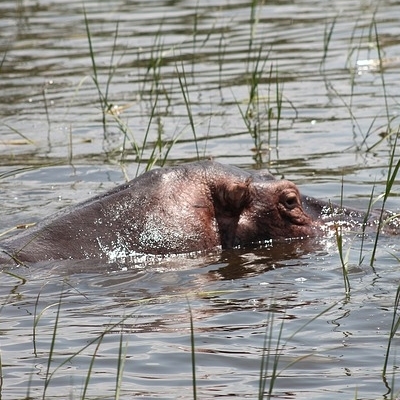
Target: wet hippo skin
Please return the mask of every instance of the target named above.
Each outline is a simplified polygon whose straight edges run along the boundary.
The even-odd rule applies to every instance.
[[[228,248],[243,246],[270,239],[285,238],[314,237],[322,234],[324,221],[321,216],[329,204],[301,195],[294,183],[284,180],[276,180],[267,171],[251,172],[210,161],[204,161],[172,167],[152,170],[127,183],[48,218],[15,236],[0,242],[0,264],[19,263],[64,259],[108,258],[138,253],[164,255],[206,250],[219,247]],[[358,221],[364,219],[364,214],[351,211],[347,216]]]

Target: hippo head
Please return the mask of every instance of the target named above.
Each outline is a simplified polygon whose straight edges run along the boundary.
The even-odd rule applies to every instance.
[[[237,184],[225,190],[223,196],[220,192],[218,197],[223,199],[216,208],[216,218],[218,222],[223,247],[233,247],[239,245],[244,245],[271,239],[297,238],[317,235],[318,227],[311,217],[303,209],[301,196],[295,184],[285,180],[277,180],[261,181],[248,179],[245,184]]]
[[[260,183],[256,182],[251,185],[251,203],[244,211],[239,221],[238,230],[238,236],[242,238],[241,242],[246,240],[244,238],[251,238],[252,242],[261,240],[270,239],[296,238],[308,236],[315,236],[315,229],[312,218],[303,211],[301,197],[299,191],[295,184],[289,181],[283,180]]]

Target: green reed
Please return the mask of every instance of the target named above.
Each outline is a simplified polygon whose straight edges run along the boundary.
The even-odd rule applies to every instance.
[[[111,324],[93,339],[55,366],[53,366],[57,355],[57,351],[56,347],[60,329],[61,329],[62,309],[62,305],[65,294],[65,287],[63,284],[60,294],[58,302],[47,306],[38,313],[38,306],[41,293],[40,291],[36,299],[33,326],[33,354],[38,357],[36,341],[39,334],[38,327],[40,321],[48,310],[56,306],[55,318],[47,358],[47,362],[42,397],[44,399],[48,398],[47,393],[56,374],[60,369],[72,363],[75,358],[83,353],[88,349],[94,345],[94,348],[87,371],[86,377],[83,383],[82,392],[82,400],[86,399],[90,381],[94,371],[95,362],[99,354],[100,347],[106,335],[112,332],[119,327],[123,327],[124,322],[129,318],[133,318],[133,313],[123,317],[115,323]],[[123,374],[127,352],[127,343],[124,343],[123,329],[121,328],[119,347],[119,351],[117,361],[114,399],[118,399],[120,397],[123,378]],[[31,398],[30,389],[32,374],[28,385],[26,399]]]
[[[118,25],[117,23],[110,59],[110,64],[108,68],[106,81],[104,91],[100,83],[100,72],[97,66],[89,22],[85,9],[84,10],[84,17],[89,49],[89,53],[92,65],[93,74],[92,78],[98,93],[99,104],[102,111],[102,121],[105,139],[107,139],[107,117],[111,118],[116,122],[117,126],[123,137],[121,146],[119,162],[123,164],[130,153],[135,153],[138,164],[137,174],[139,170],[139,165],[144,161],[146,164],[146,170],[150,169],[157,163],[164,164],[171,148],[176,142],[178,138],[168,141],[164,141],[162,129],[157,129],[158,135],[154,141],[150,140],[150,134],[153,123],[157,121],[160,128],[161,124],[158,115],[160,114],[158,109],[160,96],[162,93],[167,101],[167,107],[171,102],[168,91],[163,85],[162,72],[162,68],[167,51],[164,47],[162,39],[162,24],[155,37],[155,41],[148,61],[146,71],[143,77],[138,77],[138,80],[143,82],[139,93],[138,94],[141,101],[143,100],[145,93],[149,93],[150,108],[151,110],[147,126],[144,137],[140,144],[136,139],[126,120],[125,122],[120,115],[126,107],[119,107],[113,104],[109,99],[109,94],[113,77],[115,76],[118,66],[114,61],[116,57],[118,36]],[[146,159],[145,152],[150,149],[150,157]],[[146,90],[146,84],[150,84],[150,90]]]
[[[190,330],[191,352],[191,357],[192,379],[192,386],[193,400],[197,400],[197,389],[196,368],[196,361],[195,342],[194,329],[193,318],[192,309],[191,309],[189,301],[188,302],[189,317],[190,325]]]
[[[196,358],[194,326],[192,312],[189,301],[189,296],[202,296],[219,295],[227,291],[202,292],[196,293],[159,296],[156,298],[148,298],[141,300],[134,300],[129,304],[134,307],[134,311],[130,313],[118,318],[116,322],[111,323],[95,337],[87,342],[84,346],[74,349],[72,353],[61,360],[55,366],[58,355],[57,348],[57,338],[61,336],[63,315],[62,308],[67,293],[65,287],[70,284],[64,282],[61,289],[58,301],[46,306],[39,312],[39,303],[42,294],[40,290],[36,298],[33,319],[33,353],[35,358],[39,357],[36,341],[40,335],[39,325],[47,312],[56,307],[54,324],[52,328],[51,338],[48,352],[46,356],[47,362],[42,397],[43,399],[48,398],[47,393],[58,372],[63,368],[72,364],[77,357],[84,354],[91,348],[93,348],[90,357],[90,361],[86,372],[86,376],[82,384],[82,389],[81,400],[87,399],[90,383],[95,373],[95,367],[96,361],[100,356],[101,346],[107,334],[113,333],[116,329],[120,330],[115,379],[115,389],[113,398],[117,399],[121,397],[121,391],[123,384],[123,377],[125,365],[127,357],[128,341],[124,334],[124,325],[128,319],[136,318],[137,311],[137,307],[146,304],[152,303],[155,301],[170,301],[177,298],[183,300],[185,296],[188,303],[190,328],[191,356],[192,378],[193,398],[197,399],[196,382]],[[26,399],[33,398],[30,392],[34,373],[32,372],[30,381],[28,383]],[[0,352],[0,395],[1,393],[1,371],[2,365]],[[78,292],[81,296],[86,294]],[[76,290],[72,285],[71,289]]]
[[[355,83],[355,68],[350,64],[351,56],[354,52],[354,48],[350,51],[346,61],[346,65],[350,71],[351,75],[350,96],[343,96],[334,86],[334,85],[328,78],[326,71],[326,61],[329,54],[330,45],[338,18],[338,16],[335,16],[329,25],[328,21],[325,25],[322,50],[322,56],[319,67],[319,72],[323,77],[325,85],[327,91],[333,94],[336,98],[340,100],[349,114],[352,124],[352,128],[355,136],[356,134],[354,131],[357,127],[358,132],[362,133],[362,130],[359,124],[353,109],[353,102]],[[355,27],[352,33],[352,41],[355,35]],[[360,47],[356,47],[359,51]],[[361,47],[361,38],[360,40],[360,45]],[[346,98],[349,97],[349,100]]]
[[[397,128],[393,128],[393,122],[397,117],[390,114],[391,107],[389,101],[390,97],[387,88],[385,77],[385,59],[382,48],[376,20],[377,6],[372,16],[371,22],[367,28],[362,27],[360,36],[357,39],[356,30],[360,28],[359,24],[364,25],[362,21],[356,23],[350,40],[351,46],[346,64],[350,71],[351,75],[351,85],[350,102],[347,106],[352,119],[353,125],[357,127],[358,132],[363,140],[357,145],[359,150],[363,149],[367,152],[370,152],[385,141],[389,141],[397,132]],[[358,72],[357,64],[352,65],[351,59],[354,56],[357,61],[361,56],[362,45],[366,41],[370,44],[367,54],[368,60],[375,63],[374,68],[381,82],[384,114],[385,121],[381,123],[380,114],[371,118],[371,123],[366,131],[362,130],[352,110],[353,104],[353,97],[355,93],[355,79]],[[368,143],[379,130],[379,140],[374,139],[372,144]],[[381,125],[376,127],[378,121]],[[342,98],[339,94],[338,97]]]
[[[256,38],[257,29],[259,20],[258,15],[258,10],[260,6],[264,3],[264,0],[253,0],[251,1],[250,10],[250,23],[249,25],[250,29],[249,38],[248,51],[249,57],[247,67],[247,74],[249,74],[251,69],[250,64],[250,56],[252,55],[253,51],[254,42]]]
[[[194,139],[195,147],[198,160],[200,157],[196,132],[194,120],[192,112],[191,107],[190,97],[187,83],[186,76],[183,64],[181,65],[182,73],[177,70],[178,74],[179,85],[181,90],[189,121],[192,132]]]
[[[150,56],[148,60],[141,60],[138,52],[137,69],[139,74],[141,64],[147,67],[143,75],[138,75],[138,80],[141,86],[138,95],[142,104],[146,94],[150,95],[149,119],[143,141],[139,143],[136,139],[127,122],[122,119],[118,112],[119,108],[113,105],[109,98],[111,84],[119,65],[114,63],[117,54],[118,24],[114,36],[114,45],[112,50],[104,88],[101,84],[102,72],[96,62],[95,51],[88,17],[84,8],[84,19],[93,74],[92,78],[97,90],[99,104],[102,111],[102,121],[104,133],[107,137],[107,116],[113,118],[122,134],[122,145],[120,150],[115,150],[114,153],[120,153],[119,163],[123,164],[129,160],[128,156],[133,152],[136,156],[135,161],[139,163],[146,162],[146,171],[156,164],[164,165],[172,147],[178,142],[179,134],[170,140],[165,140],[160,109],[161,102],[160,96],[166,97],[167,109],[172,103],[172,97],[175,91],[175,87],[167,88],[164,84],[164,67],[171,63],[167,56],[172,53],[172,59],[176,66],[177,80],[186,110],[197,158],[200,158],[199,139],[196,129],[195,116],[192,112],[190,87],[188,83],[188,78],[194,82],[196,53],[199,47],[203,47],[214,33],[212,29],[207,33],[205,38],[200,43],[199,16],[199,1],[193,15],[192,46],[193,55],[191,59],[192,70],[189,76],[185,73],[186,65],[182,59],[178,62],[174,54],[179,51],[179,44],[167,49],[163,42],[163,24],[161,23],[150,51]],[[243,111],[240,107],[240,112],[247,129],[254,143],[254,151],[257,162],[262,161],[262,154],[268,153],[272,145],[272,139],[275,131],[275,147],[278,148],[280,122],[282,117],[283,101],[283,86],[279,81],[278,66],[271,64],[271,68],[266,68],[270,50],[265,52],[265,42],[257,43],[258,16],[260,7],[265,3],[260,0],[253,0],[250,5],[249,36],[247,55],[246,72],[249,88],[249,99]],[[226,44],[224,38],[224,30],[218,31],[220,48],[218,53],[219,75],[219,86],[222,87],[224,56],[226,52]],[[268,82],[266,86],[266,97],[261,92],[260,87],[262,80]],[[153,124],[157,124],[158,128],[154,137]]]
[[[392,322],[389,334],[388,343],[386,349],[384,363],[382,371],[382,376],[385,380],[386,378],[388,365],[390,353],[392,345],[392,342],[400,326],[400,318],[399,314],[400,310],[400,285],[399,285],[396,292],[394,304],[393,309],[393,313]]]
[[[284,319],[281,321],[275,345],[274,342],[275,327],[274,322],[274,312],[268,312],[268,323],[264,338],[260,367],[258,398],[260,400],[264,399],[265,394],[267,390],[267,381],[269,378],[268,395],[268,399],[271,397],[275,383],[279,373],[278,370],[279,360],[283,350],[282,339]],[[271,356],[271,351],[275,352],[273,356]]]
[[[383,58],[381,48],[378,31],[377,24],[374,16],[372,23],[372,24],[374,31],[374,36],[378,55],[379,65],[379,69],[381,72],[379,75],[381,79],[382,88],[384,96],[383,97],[384,99],[385,111],[387,122],[387,132],[391,132],[391,125],[390,108],[388,102],[388,97],[385,80],[385,75],[383,72]]]
[[[89,385],[93,370],[94,364],[100,348],[100,346],[105,336],[101,336],[97,342],[91,358],[89,366],[87,370],[87,373],[83,387],[82,396],[81,395],[82,400],[87,398],[87,393]]]
[[[89,54],[91,59],[93,72],[93,76],[92,78],[96,87],[98,93],[100,108],[102,111],[102,119],[104,132],[106,132],[106,116],[105,111],[106,107],[107,99],[105,99],[100,86],[97,69],[97,65],[95,59],[94,51],[92,43],[92,36],[90,30],[89,23],[87,15],[85,6],[83,6],[84,19],[89,48]]]
[[[218,64],[218,75],[219,89],[221,90],[223,86],[223,66],[224,64],[227,51],[227,41],[225,35],[225,30],[227,30],[227,27],[224,27],[219,37],[218,44],[218,49],[219,49],[217,54]]]
[[[384,70],[384,60],[380,43],[377,25],[374,15],[371,25],[371,30],[373,30],[373,39],[375,43],[376,49],[378,56],[379,68],[379,76],[381,80],[381,85],[383,93],[385,115],[386,119],[386,125],[384,134],[382,134],[380,139],[373,144],[367,147],[367,151],[370,152],[383,141],[389,139],[397,133],[398,129],[392,129],[392,123],[396,116],[391,117],[390,112],[390,108],[388,100],[389,95],[388,94],[386,86]]]
[[[117,367],[114,398],[116,400],[120,399],[123,376],[123,372],[127,355],[127,350],[128,346],[126,342],[124,345],[124,337],[122,329],[120,335],[119,347],[119,351],[117,361]],[[98,339],[94,350],[92,355],[83,387],[81,399],[84,400],[87,398],[87,394],[89,385],[94,368],[95,361],[98,356],[101,345],[105,336],[106,335],[100,335]]]
[[[0,353],[0,398],[2,398],[3,388],[4,377],[3,372],[3,366],[1,354],[1,350]]]
[[[374,148],[396,134],[397,129],[392,128],[393,122],[396,117],[390,115],[389,95],[387,89],[384,72],[385,66],[385,61],[382,49],[376,20],[377,6],[374,11],[370,23],[368,27],[363,27],[365,21],[361,20],[356,21],[349,40],[350,46],[346,62],[346,68],[348,68],[350,75],[350,93],[345,95],[340,93],[328,79],[325,75],[325,66],[330,44],[338,17],[333,18],[331,25],[327,24],[325,28],[323,46],[323,53],[320,64],[320,73],[324,75],[325,85],[328,91],[333,93],[336,98],[341,101],[349,114],[351,121],[355,141],[358,135],[362,140],[358,143],[355,142],[357,151],[363,149],[367,152],[371,152]],[[385,114],[385,126],[375,127],[380,120],[380,115],[372,116],[370,126],[365,130],[361,127],[354,109],[354,97],[356,93],[356,78],[358,74],[358,66],[356,61],[362,57],[362,48],[365,47],[365,42],[368,43],[367,59],[373,62],[375,54],[371,51],[372,43],[376,53],[377,61],[376,69],[380,78],[383,96],[383,106]],[[379,139],[370,144],[368,142],[378,130],[381,131]],[[356,34],[360,28],[361,34]]]
[[[365,257],[364,253],[364,249],[366,236],[366,230],[368,226],[369,222],[368,222],[370,214],[371,214],[372,208],[375,200],[374,199],[375,186],[373,186],[370,194],[368,203],[364,218],[362,222],[361,233],[360,231],[361,239],[359,254],[359,258],[358,263],[360,266],[364,261]]]
[[[264,142],[262,136],[262,126],[264,121],[261,106],[261,100],[262,96],[260,92],[260,85],[268,59],[268,55],[264,56],[262,47],[260,47],[257,54],[252,71],[248,74],[249,84],[248,82],[249,90],[249,97],[244,111],[238,103],[238,107],[243,121],[244,122],[248,132],[252,138],[254,143],[254,150],[257,155],[261,153]]]
[[[82,400],[89,398],[89,386],[95,372],[96,360],[101,356],[100,352],[105,336],[119,328],[121,332],[119,336],[119,346],[115,377],[115,389],[113,399],[121,398],[121,391],[123,384],[123,374],[127,355],[128,343],[123,334],[125,321],[129,318],[134,318],[137,312],[137,308],[131,313],[122,317],[107,327],[94,338],[90,340],[83,346],[74,350],[72,354],[68,355],[54,365],[58,356],[57,345],[57,338],[61,336],[62,324],[62,305],[66,297],[65,287],[63,285],[58,302],[45,307],[42,311],[38,313],[39,293],[36,300],[34,320],[35,338],[39,335],[38,328],[39,321],[50,308],[56,307],[54,324],[52,328],[51,340],[47,357],[47,365],[42,395],[43,399],[48,398],[48,392],[58,371],[67,366],[72,364],[74,359],[85,353],[89,348],[93,348],[90,357],[90,361],[86,371],[86,376],[82,383],[82,391],[80,396]],[[285,350],[292,339],[309,325],[337,306],[338,302],[334,303],[307,321],[285,339],[283,334],[285,319],[283,318],[278,327],[275,318],[275,313],[272,309],[268,314],[267,327],[263,340],[260,364],[259,383],[257,399],[272,398],[277,379],[287,370],[297,363],[313,355],[313,353],[298,357],[283,368],[280,368],[280,360]],[[192,311],[187,295],[185,295],[188,303],[190,336],[192,383],[192,398],[197,400],[196,354],[195,339],[195,330]],[[131,302],[135,305],[145,304],[154,301],[154,299],[145,299]],[[164,298],[157,298],[157,302],[178,297],[182,299],[185,294],[174,296],[169,295]],[[211,293],[204,292],[195,294],[199,296],[210,295]],[[32,397],[28,387],[27,399]],[[223,293],[213,292],[213,296]],[[1,357],[0,359],[0,373],[1,371]],[[38,353],[35,348],[34,353]]]
[[[397,145],[397,141],[398,135],[396,134],[395,139],[390,156],[388,169],[384,192],[382,196],[382,204],[380,209],[380,213],[375,238],[374,245],[370,261],[371,268],[374,264],[376,251],[378,246],[378,242],[381,228],[388,222],[384,220],[385,210],[386,203],[392,191],[393,186],[397,177],[400,166],[400,159],[395,163]],[[400,133],[400,127],[399,130]]]
[[[375,198],[375,187],[372,189],[364,220],[361,226],[361,231],[357,234],[362,237],[359,256],[359,265],[365,260],[364,249],[366,228],[371,225],[369,218],[374,204],[382,199],[373,247],[369,264],[373,268],[377,250],[380,233],[383,226],[391,221],[385,221],[385,208],[386,202],[392,190],[399,167],[399,163],[395,159],[397,144],[397,138],[400,128],[395,129],[391,126],[394,118],[390,114],[389,96],[385,81],[383,53],[381,47],[377,24],[375,17],[377,11],[377,7],[374,12],[368,29],[362,28],[361,35],[357,36],[356,31],[360,28],[358,20],[352,32],[350,42],[350,49],[346,63],[350,73],[351,80],[349,96],[344,96],[337,91],[332,83],[326,80],[326,87],[343,103],[349,114],[353,125],[354,138],[359,134],[363,140],[355,145],[358,151],[370,152],[385,140],[390,147],[390,153],[388,159],[388,171],[383,193]],[[383,107],[385,111],[385,132],[380,139],[372,144],[367,144],[374,132],[374,128],[379,118],[378,115],[371,118],[371,122],[367,130],[363,131],[357,119],[356,113],[353,109],[353,98],[355,94],[356,86],[357,66],[351,63],[352,58],[360,59],[362,45],[366,39],[370,43],[374,43],[378,62],[378,74],[380,79],[383,96]],[[345,290],[346,294],[350,289],[350,283],[347,270],[349,258],[350,247],[345,251],[343,244],[343,236],[340,228],[336,226],[335,231],[336,241],[343,272]],[[330,43],[338,17],[335,17],[330,25],[326,24],[323,45],[323,54],[320,65],[320,72],[324,73]],[[369,51],[368,57],[372,57]]]
[[[349,257],[351,248],[349,247],[345,254],[343,247],[343,236],[341,227],[335,226],[335,235],[337,247],[342,268],[342,272],[344,284],[344,288],[346,296],[349,297],[351,288],[350,281],[348,275],[348,271]]]
[[[279,78],[278,67],[276,64],[275,71],[275,82],[276,80],[275,88],[276,110],[274,114],[274,108],[270,102],[271,97],[270,94],[270,85],[268,88],[268,133],[269,131],[268,140],[268,146],[271,147],[271,139],[273,130],[275,130],[275,147],[277,150],[279,143],[279,127],[281,119],[282,112],[283,98],[283,84],[279,84]],[[269,82],[273,81],[272,73],[273,75],[273,65],[271,64],[269,76]],[[271,123],[273,119],[276,121],[274,129]]]
[[[114,61],[117,41],[118,37],[118,28],[119,26],[117,22],[114,38],[114,44],[111,53],[109,69],[104,91],[101,87],[97,64],[96,64],[94,48],[93,49],[92,37],[90,29],[89,22],[86,11],[85,6],[83,6],[84,20],[88,42],[89,48],[89,53],[92,64],[93,74],[92,78],[98,93],[99,102],[102,113],[102,121],[104,133],[106,137],[107,127],[107,121],[106,117],[108,112],[113,109],[113,104],[109,102],[109,98],[108,97],[111,83],[114,75],[118,67],[114,65]]]
[[[121,329],[120,339],[119,346],[118,362],[117,367],[116,381],[115,394],[115,400],[119,399],[121,394],[121,390],[123,378],[123,374],[126,360],[127,356],[128,345],[127,342],[124,343],[123,329]]]
[[[386,219],[385,210],[386,203],[392,191],[400,166],[400,159],[394,165],[397,137],[392,148],[389,162],[386,182],[384,192],[380,195],[376,197],[374,195],[375,187],[373,187],[371,193],[361,226],[361,230],[356,233],[356,237],[361,237],[361,242],[359,248],[359,258],[358,262],[360,266],[365,259],[364,248],[367,227],[372,227],[373,222],[370,221],[371,212],[373,207],[378,201],[382,201],[379,210],[379,214],[375,232],[373,245],[370,258],[369,265],[373,269],[376,256],[380,234],[385,225],[390,223],[392,218],[396,218],[397,214]],[[339,224],[334,224],[336,242],[342,268],[346,296],[350,294],[350,281],[348,275],[348,268],[351,246],[350,244],[345,252],[343,242],[343,231]],[[343,181],[341,199],[343,200]]]
[[[389,151],[388,164],[385,184],[384,189],[382,194],[374,198],[374,194],[375,188],[372,189],[369,202],[367,209],[362,231],[362,240],[360,249],[359,264],[364,260],[363,251],[365,227],[368,225],[368,218],[373,206],[377,201],[381,201],[375,236],[369,264],[373,270],[375,262],[381,231],[385,224],[390,224],[390,218],[386,220],[385,209],[386,203],[393,190],[400,167],[400,161],[397,155],[397,142],[400,131],[400,127],[394,128],[392,125],[395,117],[392,117],[390,113],[389,95],[387,89],[384,71],[384,59],[381,47],[376,19],[375,20],[376,9],[369,28],[368,39],[371,43],[375,43],[375,48],[377,53],[378,67],[378,74],[381,81],[381,85],[383,96],[383,106],[385,114],[386,124],[384,131],[380,138],[371,145],[366,144],[373,134],[378,116],[373,117],[368,130],[363,133],[357,122],[358,130],[362,135],[362,140],[358,148],[364,148],[366,152],[370,152],[385,141],[389,146]],[[395,297],[393,309],[393,314],[382,372],[382,377],[385,384],[389,387],[387,379],[389,360],[394,338],[399,330],[400,322],[399,312],[400,300],[400,286],[399,284]],[[358,43],[354,46],[349,56],[349,60],[353,53],[359,54],[363,37],[363,33],[359,39]],[[395,380],[395,375],[393,371],[390,393],[391,400],[396,397],[393,391]],[[350,102],[349,109],[353,121],[357,121],[352,111],[351,113],[352,104]],[[352,85],[351,100],[354,93],[354,78],[352,78]],[[392,256],[400,263],[400,258],[394,255]],[[353,31],[351,43],[354,41],[355,35]]]
[[[6,127],[19,136],[28,144],[35,145],[35,142],[27,136],[20,131],[9,125],[5,123],[2,123],[2,125]]]
[[[323,42],[323,53],[319,68],[321,74],[325,74],[325,65],[328,54],[330,42],[333,34],[336,23],[338,16],[335,16],[332,21],[331,25],[329,26],[326,24],[325,26]]]
[[[53,329],[52,338],[50,344],[49,355],[48,355],[46,372],[45,375],[45,380],[43,394],[43,400],[46,399],[46,392],[48,387],[50,383],[51,374],[50,372],[54,354],[57,334],[60,315],[61,310],[62,298],[64,294],[64,293],[63,289],[60,294],[60,297],[58,302],[55,321]]]

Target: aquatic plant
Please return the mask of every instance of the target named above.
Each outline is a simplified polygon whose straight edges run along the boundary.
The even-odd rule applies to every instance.
[[[89,340],[87,344],[76,350],[69,355],[56,365],[56,360],[58,355],[57,344],[57,340],[61,326],[63,300],[66,294],[65,285],[63,285],[61,289],[58,301],[45,307],[38,313],[40,294],[40,291],[36,297],[35,310],[33,317],[33,333],[32,337],[33,349],[33,354],[38,358],[37,340],[40,335],[39,326],[46,313],[56,306],[55,316],[48,352],[46,357],[47,362],[44,379],[42,397],[44,399],[48,398],[47,393],[58,372],[67,365],[71,364],[73,360],[93,346],[94,348],[83,384],[82,389],[82,399],[86,399],[91,378],[94,371],[95,362],[99,352],[100,347],[106,335],[113,331],[118,327],[122,326],[127,319],[132,317],[132,314],[122,317],[115,323],[109,325],[93,339]],[[115,400],[120,397],[123,378],[123,374],[127,351],[128,344],[124,341],[123,329],[121,329],[115,379]],[[26,398],[31,398],[31,388],[34,371],[32,371],[31,377],[28,383]],[[46,352],[43,348],[40,352],[46,354]]]
[[[258,398],[260,400],[265,399],[270,399],[275,397],[273,394],[275,383],[282,373],[297,363],[312,356],[312,353],[299,357],[290,362],[283,368],[279,370],[279,363],[285,349],[297,334],[303,331],[309,325],[336,307],[339,302],[335,302],[307,321],[285,339],[283,336],[284,320],[283,317],[278,328],[276,327],[275,320],[275,314],[272,309],[268,314],[268,318],[267,320],[261,359],[260,368]],[[267,389],[267,381],[269,383]]]
[[[192,309],[191,309],[189,301],[188,302],[189,317],[190,327],[190,332],[191,354],[191,359],[192,377],[192,381],[193,399],[196,400],[197,398],[197,391],[196,370],[196,357],[195,340],[194,327]]]

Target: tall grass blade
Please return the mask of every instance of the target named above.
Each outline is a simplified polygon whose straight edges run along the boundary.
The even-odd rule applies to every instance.
[[[32,145],[35,145],[35,142],[32,140],[28,138],[28,137],[18,130],[3,122],[1,122],[3,126],[7,127],[9,129],[13,132],[20,136],[21,137],[28,143]]]
[[[60,298],[59,298],[55,321],[53,331],[48,358],[46,372],[45,377],[45,381],[43,393],[43,400],[47,399],[46,398],[46,392],[51,380],[51,376],[50,372],[56,341],[58,326],[61,310],[62,298],[64,294],[64,293],[63,289],[60,294]]]
[[[106,137],[106,119],[107,113],[111,111],[113,105],[108,103],[108,98],[109,90],[111,82],[117,68],[113,66],[114,64],[115,53],[117,45],[117,41],[119,32],[119,23],[117,23],[116,28],[110,62],[107,81],[106,82],[105,91],[104,95],[101,88],[99,78],[97,65],[95,59],[95,55],[92,40],[89,21],[87,15],[85,6],[83,5],[84,20],[86,32],[89,48],[89,53],[92,65],[93,73],[92,79],[94,83],[97,90],[100,106],[102,114],[102,121],[104,134]]]
[[[248,59],[247,69],[247,73],[249,73],[251,56],[253,51],[253,46],[256,35],[257,28],[259,20],[258,15],[258,9],[259,1],[261,0],[252,0],[251,2],[250,13],[250,32],[249,43],[247,52],[249,56]]]
[[[188,115],[189,121],[191,128],[193,134],[196,152],[197,158],[200,159],[200,155],[198,146],[198,142],[196,132],[193,116],[191,109],[191,105],[189,95],[188,84],[187,86],[186,76],[183,63],[181,65],[182,69],[182,73],[179,72],[178,68],[176,68],[178,74],[178,78],[180,87],[184,100],[185,105]]]
[[[372,189],[368,204],[367,209],[365,213],[365,216],[362,223],[361,238],[360,250],[359,255],[359,260],[358,262],[360,266],[363,263],[364,259],[363,252],[365,241],[365,236],[366,238],[365,232],[367,225],[368,227],[368,222],[369,216],[371,212],[374,201],[373,199],[375,188],[375,184]]]
[[[327,24],[326,23],[324,32],[323,49],[323,55],[320,64],[320,72],[322,72],[326,69],[324,68],[326,60],[326,59],[328,55],[329,46],[332,36],[336,23],[338,16],[336,15],[333,20],[329,28]]]
[[[374,16],[373,22],[373,26],[375,35],[375,39],[377,48],[379,64],[380,76],[382,84],[383,93],[384,93],[385,108],[387,120],[388,127],[387,128],[387,132],[390,132],[391,128],[390,126],[391,122],[389,107],[388,101],[388,97],[386,89],[385,78],[383,70],[383,61],[381,50],[377,25],[376,21]]]
[[[383,199],[378,222],[373,249],[370,262],[370,266],[373,267],[374,262],[380,233],[381,229],[384,224],[383,218],[385,210],[386,202],[392,190],[393,185],[397,176],[400,166],[400,158],[397,162],[395,166],[393,166],[396,153],[398,135],[396,135],[395,140],[393,144],[389,162],[389,166]]]
[[[144,158],[144,154],[146,147],[146,146],[150,132],[151,126],[155,115],[158,102],[159,94],[158,96],[158,91],[156,91],[156,96],[154,101],[152,107],[146,130],[143,141],[141,146],[141,150],[139,150],[139,146],[138,148],[135,142],[135,145],[139,155],[139,160],[136,172],[136,177],[139,173],[140,163]],[[156,158],[154,156],[155,151],[156,151],[155,147],[154,147],[146,166],[146,171],[150,170],[156,162]]]
[[[48,134],[50,134],[51,128],[51,123],[48,106],[47,95],[46,97],[47,91],[46,85],[44,85],[42,92],[44,102],[44,106],[45,110],[46,118],[48,126]]]
[[[350,246],[348,249],[345,255],[344,256],[343,243],[343,237],[341,228],[339,227],[335,224],[335,234],[337,245],[338,250],[341,264],[344,283],[345,292],[346,296],[349,296],[351,288],[350,283],[350,281],[348,275],[348,258],[350,251]]]
[[[3,370],[2,363],[1,350],[0,353],[0,400],[2,399],[3,387],[4,378],[3,377]]]
[[[276,105],[277,109],[276,118],[276,131],[275,146],[277,150],[279,146],[279,126],[281,119],[282,110],[283,96],[283,83],[280,87],[279,82],[278,66],[276,66]]]
[[[382,377],[386,379],[387,368],[388,364],[391,347],[393,338],[394,338],[398,329],[400,325],[400,317],[398,316],[400,301],[400,284],[397,289],[395,299],[393,313],[392,321],[387,347],[386,346],[385,358],[382,373]]]
[[[279,360],[281,355],[283,351],[284,345],[281,346],[283,331],[284,324],[284,320],[282,320],[278,334],[277,341],[275,347],[275,352],[273,357],[272,370],[269,375],[269,380],[268,395],[267,399],[270,399],[272,395],[276,380],[279,374],[278,372]],[[262,390],[259,394],[259,399],[262,400],[264,397],[266,384],[265,383],[268,372],[270,357],[270,351],[272,347],[272,339],[274,336],[274,319],[272,316],[271,320],[269,332],[268,349],[268,353],[267,360],[265,365],[268,369],[264,369],[262,379],[264,381],[261,386]]]
[[[86,395],[88,388],[93,368],[96,357],[104,336],[101,336],[98,341],[92,356],[86,376],[85,382],[83,387],[82,400],[86,400]]]
[[[196,362],[195,345],[194,328],[192,311],[189,303],[188,301],[188,305],[190,324],[190,328],[191,350],[191,354],[192,376],[192,380],[193,400],[197,400],[197,396],[196,377]]]
[[[104,108],[103,99],[100,89],[99,84],[97,70],[97,66],[95,60],[90,29],[87,15],[85,6],[83,5],[84,20],[88,42],[89,48],[89,54],[91,59],[93,72],[93,77],[92,77],[96,86],[98,90],[99,99],[101,106],[102,110]]]
[[[128,346],[126,342],[125,346],[123,343],[123,332],[121,329],[119,348],[119,352],[117,370],[116,384],[115,395],[115,400],[117,400],[120,398],[122,383],[123,373],[126,359],[127,351]]]
[[[348,262],[350,251],[350,246],[347,250],[346,254],[344,254],[343,241],[343,234],[341,226],[335,222],[334,225],[334,229],[335,237],[339,255],[342,268],[342,273],[344,282],[345,294],[347,299],[351,291],[350,281],[348,275]],[[342,180],[341,187],[340,208],[344,207],[343,206],[343,201],[344,195],[343,190],[344,186],[343,179]],[[330,204],[331,213],[333,214],[335,213],[334,206]]]

